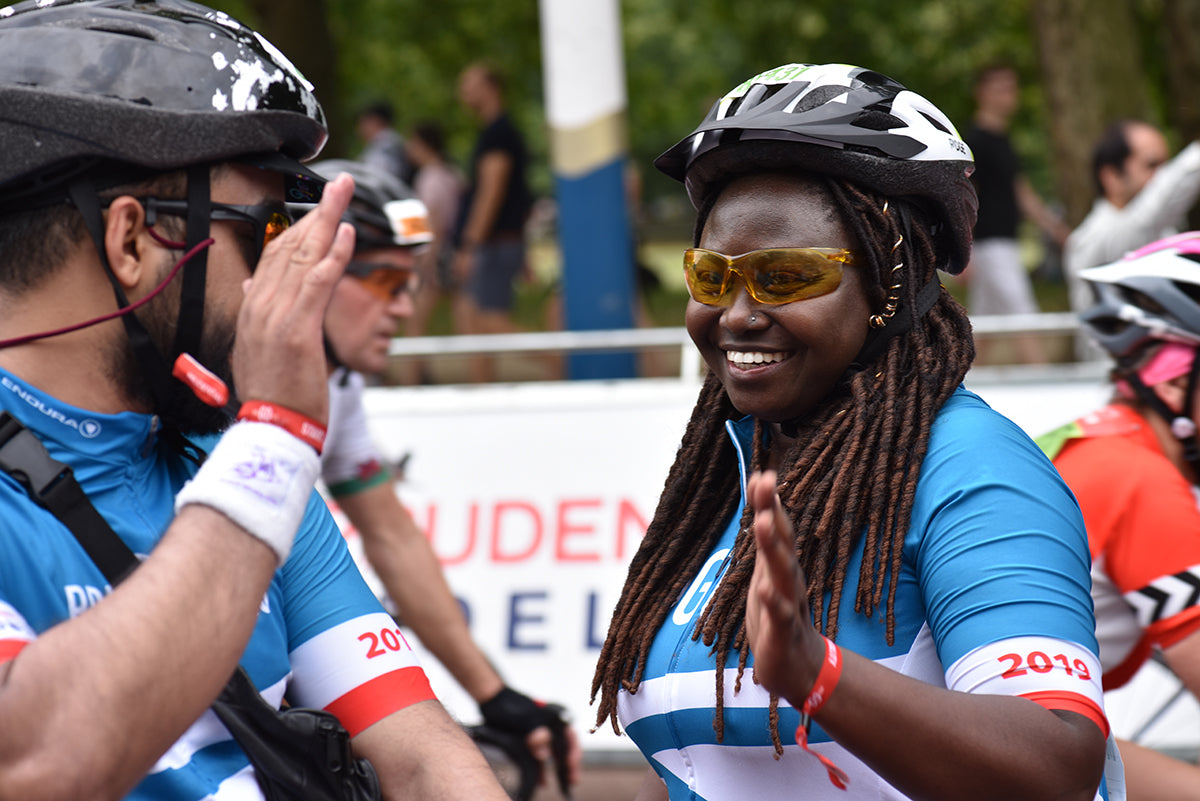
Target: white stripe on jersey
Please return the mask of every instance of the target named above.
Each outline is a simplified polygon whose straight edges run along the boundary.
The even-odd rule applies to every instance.
[[[1043,692],[1066,692],[1083,696],[1095,703],[1098,709],[1103,710],[1100,663],[1096,656],[1080,645],[1048,637],[1027,636],[1006,639],[977,648],[957,660],[946,672],[950,688],[965,692],[1011,696],[1018,696]]]
[[[773,746],[741,746],[701,745],[688,748],[688,761],[679,750],[669,749],[651,756],[665,768],[684,783],[693,769],[692,761],[704,773],[705,801],[743,801],[747,799],[779,799],[802,798],[806,801],[845,801],[848,792],[832,785],[825,768],[813,755],[805,752],[795,744],[790,732],[781,732],[785,752],[777,760]],[[889,785],[863,763],[836,743],[827,742],[813,745],[813,750],[827,756],[849,776],[850,797],[877,799],[881,801],[908,801],[907,797]]]
[[[215,794],[210,797],[211,801],[262,801],[263,796],[256,779],[252,767],[248,766],[221,781]]]
[[[183,768],[189,764],[197,752],[216,743],[231,740],[231,735],[210,708],[206,710],[158,760],[147,775],[152,775],[163,771]],[[286,680],[282,680],[260,692],[267,702],[276,708],[280,707],[286,688]]]
[[[715,674],[710,670],[675,673],[642,681],[635,695],[622,691],[618,696],[618,718],[624,728],[642,718],[682,709],[714,709]],[[768,708],[770,700],[770,694],[752,679],[752,666],[748,666],[743,674],[740,693],[734,691],[737,674],[737,668],[727,668],[724,672],[724,708]],[[899,671],[907,655],[878,660],[877,663]],[[780,707],[790,706],[786,700],[779,699]]]
[[[388,615],[381,611],[352,619],[326,630],[297,647],[289,656],[295,677],[292,688],[299,703],[316,708],[325,708],[340,697],[375,678],[400,669],[420,666],[418,658],[401,633],[398,624]]]
[[[37,637],[36,633],[21,614],[13,606],[0,600],[0,640],[7,640],[32,641]]]

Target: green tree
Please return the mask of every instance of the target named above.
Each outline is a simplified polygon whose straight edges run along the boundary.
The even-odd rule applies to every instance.
[[[960,126],[971,118],[971,76],[980,66],[1000,59],[1014,65],[1022,80],[1022,106],[1013,126],[1014,141],[1037,188],[1065,203],[1073,220],[1091,203],[1088,152],[1098,130],[1117,113],[1141,116],[1168,127],[1176,144],[1200,131],[1200,104],[1194,98],[1200,71],[1200,4],[1192,0],[876,0],[761,0],[731,3],[726,0],[622,0],[631,159],[643,174],[645,195],[681,201],[679,190],[650,167],[653,158],[691,130],[720,95],[748,76],[782,63],[836,61],[870,67],[896,78],[936,103]],[[477,129],[457,103],[455,81],[463,65],[480,58],[494,63],[508,78],[511,113],[529,138],[536,165],[534,184],[541,193],[552,191],[543,101],[537,1],[444,0],[438,4],[409,0],[295,0],[286,4],[257,0],[214,0],[220,7],[257,25],[315,82],[334,129],[326,155],[352,155],[359,150],[350,126],[354,110],[373,98],[389,98],[398,110],[401,128],[427,116],[441,120],[450,134],[451,154],[464,160]]]

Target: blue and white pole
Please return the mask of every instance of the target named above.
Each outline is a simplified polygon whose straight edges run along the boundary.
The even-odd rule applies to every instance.
[[[628,147],[625,81],[618,0],[539,0],[545,93],[558,205],[558,229],[563,262],[563,298],[565,327],[569,330],[606,330],[632,327],[635,298],[634,248],[626,197],[625,174]],[[636,360],[632,352],[577,354],[568,359],[569,377],[580,379],[618,378],[636,376]]]

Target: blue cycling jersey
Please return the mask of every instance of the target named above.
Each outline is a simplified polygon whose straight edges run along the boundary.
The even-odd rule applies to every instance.
[[[938,413],[920,475],[894,603],[895,641],[888,645],[882,610],[869,617],[854,612],[854,595],[864,554],[861,537],[847,576],[837,635],[837,644],[923,682],[963,691],[1026,696],[1052,707],[1087,713],[1105,730],[1092,614],[1087,543],[1078,507],[1048,460],[1016,425],[989,409],[978,397],[960,388]],[[749,665],[736,692],[737,651],[725,663],[724,734],[719,742],[714,729],[716,663],[711,647],[693,638],[697,618],[722,578],[738,532],[742,509],[740,505],[724,534],[661,627],[648,654],[643,681],[635,694],[621,692],[618,702],[621,723],[667,785],[672,801],[734,801],[747,798],[880,799],[899,801],[907,798],[813,724],[809,743],[850,775],[849,793],[832,786],[821,763],[794,743],[793,734],[801,719],[798,711],[780,700],[778,728],[785,750],[777,760],[768,723],[769,694],[753,682]],[[744,494],[753,430],[752,418],[726,424],[738,453]],[[1102,784],[1097,799],[1110,797]]]
[[[266,699],[278,706],[286,689],[293,703],[332,710],[353,734],[407,704],[433,697],[411,649],[365,585],[320,497],[313,493],[288,561],[277,570],[261,605],[256,627],[241,662]],[[0,370],[0,405],[38,435],[53,457],[68,464],[95,507],[136,555],[150,554],[173,518],[174,495],[195,471],[194,464],[173,454],[156,439],[157,418],[132,412],[105,416],[69,406]],[[68,529],[32,500],[10,475],[0,474],[0,662],[14,657],[39,634],[82,613],[112,590]],[[207,712],[168,750],[129,798],[163,801],[261,798],[247,759],[211,710]],[[196,440],[201,447],[212,447],[216,437]]]

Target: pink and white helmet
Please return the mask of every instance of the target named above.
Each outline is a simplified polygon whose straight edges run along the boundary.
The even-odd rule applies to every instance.
[[[1079,275],[1088,282],[1096,294],[1096,303],[1080,315],[1082,324],[1091,336],[1120,363],[1136,358],[1149,343],[1160,341],[1171,341],[1200,346],[1200,231],[1191,231],[1159,240],[1130,253],[1117,262],[1083,271]]]

